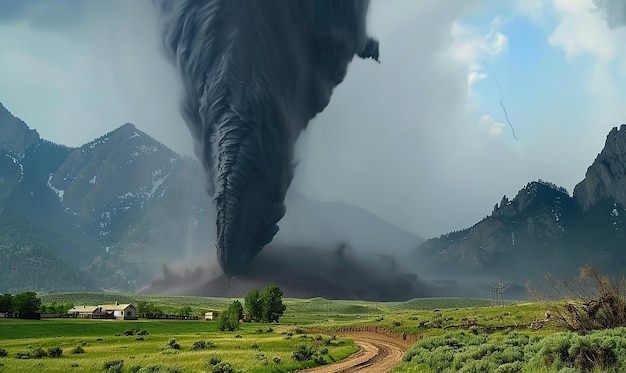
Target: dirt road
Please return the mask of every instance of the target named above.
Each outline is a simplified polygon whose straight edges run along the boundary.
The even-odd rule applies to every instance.
[[[358,351],[345,359],[330,365],[308,369],[303,371],[309,373],[331,373],[366,372],[388,372],[400,362],[405,349],[401,344],[395,343],[387,338],[383,338],[371,333],[361,333],[349,334],[342,334],[352,339],[361,347]]]

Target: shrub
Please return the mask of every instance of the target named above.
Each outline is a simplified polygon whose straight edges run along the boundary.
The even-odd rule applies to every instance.
[[[328,354],[329,351],[328,348],[323,348],[318,352],[323,355]]]
[[[304,343],[300,343],[296,345],[295,350],[292,354],[292,358],[297,361],[311,361],[316,353],[316,348],[312,345]]]
[[[141,368],[136,372],[139,373],[183,373],[183,372],[180,368],[159,364],[152,364]]]
[[[236,371],[234,367],[228,363],[226,362],[221,362],[213,366],[212,371],[214,373],[235,373]]]
[[[147,335],[150,333],[146,330],[141,330],[136,333],[141,336]]]
[[[57,358],[61,356],[63,351],[60,347],[56,346],[56,347],[49,348],[47,351],[47,355],[51,358]]]
[[[17,352],[16,357],[18,359],[31,359],[32,357],[31,353],[29,352]]]
[[[47,351],[40,347],[36,347],[31,353],[32,357],[35,358],[43,358],[48,356],[48,355]]]
[[[125,337],[126,336],[133,336],[135,334],[134,330],[131,329],[124,332]]]
[[[180,345],[176,342],[176,339],[170,339],[170,340],[168,344],[168,348],[169,348],[173,349],[178,350],[180,349]]]
[[[251,345],[251,348],[255,350],[259,350],[260,348],[261,347],[257,344],[255,343]]]
[[[221,359],[219,357],[215,356],[211,356],[208,361],[208,364],[212,366],[214,366],[221,362]]]
[[[277,364],[281,363],[281,359],[279,357],[275,357],[271,360],[276,364]]]
[[[115,373],[121,373],[124,365],[124,360],[113,360],[104,363],[104,370],[108,372]]]
[[[0,348],[0,358],[2,357],[6,357],[8,354],[6,350],[2,348]]]
[[[546,366],[553,369],[570,368],[586,372],[591,371],[624,371],[626,367],[626,330],[621,328],[614,330],[606,330],[594,332],[583,336],[573,333],[558,333],[542,339],[532,349],[535,354],[530,362],[534,366]]]
[[[82,346],[78,345],[80,346],[77,346],[73,349],[71,353],[74,354],[81,354],[85,352]]]
[[[201,350],[215,347],[215,345],[213,342],[209,341],[208,342],[204,340],[200,340],[193,343],[190,349],[193,350]]]
[[[564,280],[558,281],[548,276],[547,281],[552,291],[546,295],[535,289],[530,288],[529,291],[535,299],[545,302],[546,308],[550,311],[551,319],[556,320],[570,330],[584,334],[592,330],[612,328],[626,326],[626,301],[623,296],[626,286],[626,279],[622,278],[614,280],[607,277],[591,266],[586,266],[580,269],[579,277],[574,280]],[[570,299],[576,299],[581,300],[574,302]]]

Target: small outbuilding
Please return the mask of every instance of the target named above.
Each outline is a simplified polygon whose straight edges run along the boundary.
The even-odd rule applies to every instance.
[[[206,321],[210,321],[214,320],[218,317],[219,313],[218,311],[209,311],[204,314],[204,320]]]

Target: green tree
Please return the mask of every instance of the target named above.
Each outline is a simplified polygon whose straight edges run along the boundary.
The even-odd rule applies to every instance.
[[[0,313],[14,312],[13,311],[13,296],[10,294],[2,294],[4,295],[0,295]]]
[[[41,304],[41,300],[37,296],[35,292],[31,291],[27,291],[18,293],[13,297],[14,309],[17,312],[21,315],[25,315],[35,313],[40,308]]]
[[[70,302],[66,303],[62,303],[58,304],[55,308],[55,313],[60,315],[65,314],[67,314],[70,309],[74,307],[74,304]]]
[[[222,331],[226,330],[233,331],[239,329],[239,321],[241,319],[243,312],[243,308],[241,304],[237,299],[231,304],[229,305],[227,309],[220,313],[217,320],[218,328]]]
[[[159,308],[157,308],[153,302],[149,302],[141,301],[137,303],[137,309],[139,314],[161,314],[164,312]]]
[[[179,311],[179,314],[183,316],[191,316],[192,312],[193,312],[191,306],[184,306],[186,307],[182,307]]]
[[[282,301],[283,292],[278,286],[274,285],[268,285],[263,291],[263,315],[262,319],[266,322],[278,322],[280,317],[283,315],[286,308]]]
[[[249,320],[256,322],[261,321],[263,314],[263,300],[260,293],[258,289],[252,289],[246,296],[244,300],[245,311],[247,315]]]
[[[237,317],[237,319],[238,321],[243,319],[243,315],[244,311],[243,307],[240,301],[239,300],[235,300],[230,306],[231,310]]]

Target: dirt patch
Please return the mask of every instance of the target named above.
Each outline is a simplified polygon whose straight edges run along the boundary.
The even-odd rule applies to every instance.
[[[360,372],[388,372],[400,362],[405,351],[405,349],[399,345],[378,339],[371,339],[360,335],[354,334],[342,334],[353,339],[360,347],[358,351],[347,358],[336,363],[330,365],[304,370],[304,372],[313,373],[346,373],[359,371]],[[380,335],[372,334],[376,338],[382,337]]]
[[[331,334],[352,338],[359,347],[359,350],[347,358],[336,363],[329,365],[305,370],[305,372],[312,373],[346,373],[359,371],[362,372],[386,372],[391,370],[401,361],[404,353],[409,346],[419,340],[421,337],[405,333],[393,332],[385,328],[374,326],[360,326],[356,327],[345,327],[339,328],[333,331],[328,331],[316,328],[308,329],[310,333]]]

